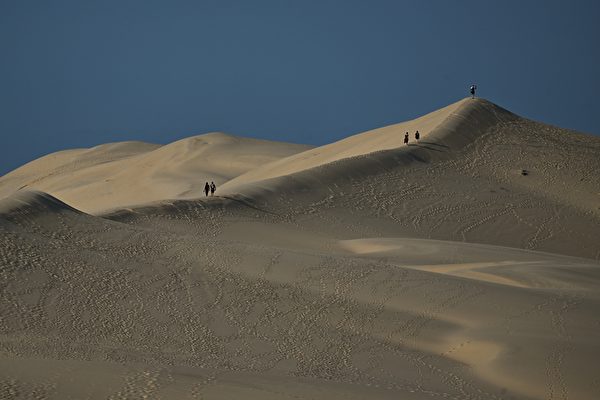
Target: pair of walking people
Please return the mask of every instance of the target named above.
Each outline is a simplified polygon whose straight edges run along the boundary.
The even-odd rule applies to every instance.
[[[407,131],[405,134],[404,140],[404,144],[408,145],[409,141],[409,134]],[[420,138],[420,134],[418,130],[417,130],[415,134],[415,139],[417,142]]]
[[[211,196],[212,196],[216,190],[216,185],[211,181],[210,185],[207,181],[205,184],[204,191],[207,197],[210,190]]]

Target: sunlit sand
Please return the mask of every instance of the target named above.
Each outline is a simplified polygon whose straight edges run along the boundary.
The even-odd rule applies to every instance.
[[[599,399],[600,385],[597,366],[600,353],[600,139],[524,119],[484,99],[464,99],[422,117],[367,132],[319,147],[242,138],[221,133],[204,134],[162,146],[135,141],[53,153],[27,164],[0,178],[0,398],[86,399],[287,399]],[[214,197],[201,192],[206,181],[218,184]],[[412,141],[402,143],[407,130]],[[417,128],[422,138],[413,140]]]

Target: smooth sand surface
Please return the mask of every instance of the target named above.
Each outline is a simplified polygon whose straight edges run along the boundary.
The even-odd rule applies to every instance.
[[[465,99],[420,119],[364,133],[318,148],[239,138],[222,134],[201,135],[163,146],[134,142],[119,143],[50,154],[0,178],[0,337],[0,399],[599,399],[600,313],[600,139],[526,120],[486,101]],[[213,179],[219,186],[216,196],[205,198],[195,183]],[[422,141],[405,146],[402,141],[406,129],[421,131]]]
[[[124,142],[97,146],[91,149],[80,149],[54,153],[31,162],[0,178],[0,197],[5,197],[20,190],[36,190],[49,193],[83,211],[93,213],[166,199],[196,198],[202,196],[205,182],[215,181],[216,186],[256,167],[310,148],[309,146],[238,137],[222,133],[209,133],[180,140],[163,146],[140,142]]]

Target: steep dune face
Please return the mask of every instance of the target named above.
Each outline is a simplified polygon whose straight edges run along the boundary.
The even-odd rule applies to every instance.
[[[423,139],[450,115],[465,104],[466,100],[462,100],[458,102],[414,120],[377,129],[352,136],[331,144],[326,145],[297,154],[291,156],[257,168],[230,181],[223,187],[223,191],[234,192],[241,186],[282,176],[286,176],[306,170],[349,158],[362,156],[384,150],[397,149],[403,146],[404,136],[407,131],[413,140],[415,131],[419,130]]]
[[[600,138],[577,133],[521,118],[487,101],[466,99],[438,119],[439,124],[418,143],[353,156],[319,164],[301,164],[307,168],[285,176],[271,177],[278,167],[296,169],[304,155],[321,151],[321,147],[253,170],[230,181],[220,189],[220,194],[242,198],[267,209],[289,212],[290,208],[303,204],[295,213],[299,215],[308,214],[314,219],[337,220],[367,221],[372,233],[383,236],[403,236],[476,242],[561,253],[600,259],[600,249],[596,239],[600,233],[600,157]],[[333,154],[339,142],[329,145]],[[359,221],[352,230],[361,231]],[[357,141],[355,149],[362,148]]]
[[[0,178],[0,196],[6,196],[18,190],[29,189],[47,192],[83,211],[92,212],[147,203],[159,200],[196,197],[201,197],[205,181],[214,181],[217,185],[258,166],[306,149],[310,146],[242,138],[220,133],[213,133],[188,138],[163,146],[138,142],[127,142],[103,145],[87,150],[74,150],[52,154],[30,163]]]
[[[284,158],[252,170],[231,180],[222,188],[222,192],[236,192],[249,185],[279,177],[286,176],[350,159],[358,165],[354,168],[349,164],[344,164],[345,172],[340,171],[339,175],[342,179],[346,175],[358,174],[369,175],[375,170],[385,170],[400,163],[405,164],[416,160],[421,161],[443,158],[441,153],[459,150],[475,140],[492,126],[518,118],[517,116],[485,100],[479,99],[465,99],[416,119],[358,134],[336,142]],[[420,134],[420,146],[416,146],[414,134],[418,130]],[[410,146],[404,144],[405,132],[409,132]]]

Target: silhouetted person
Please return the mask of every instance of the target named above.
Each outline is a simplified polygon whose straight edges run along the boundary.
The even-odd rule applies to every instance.
[[[475,95],[475,94],[477,87],[474,83],[472,86],[471,84],[470,90],[471,96],[472,94],[472,99],[474,99]]]
[[[213,196],[216,189],[216,186],[212,180],[210,186],[211,196]]]
[[[208,182],[205,183],[204,191],[206,196],[208,196],[208,194],[210,190],[210,186]]]
[[[405,134],[404,140],[404,144],[407,144],[408,146],[409,140],[409,134],[407,131]]]
[[[420,134],[418,130],[417,130],[415,134],[415,138],[417,142],[418,141],[420,137]]]

